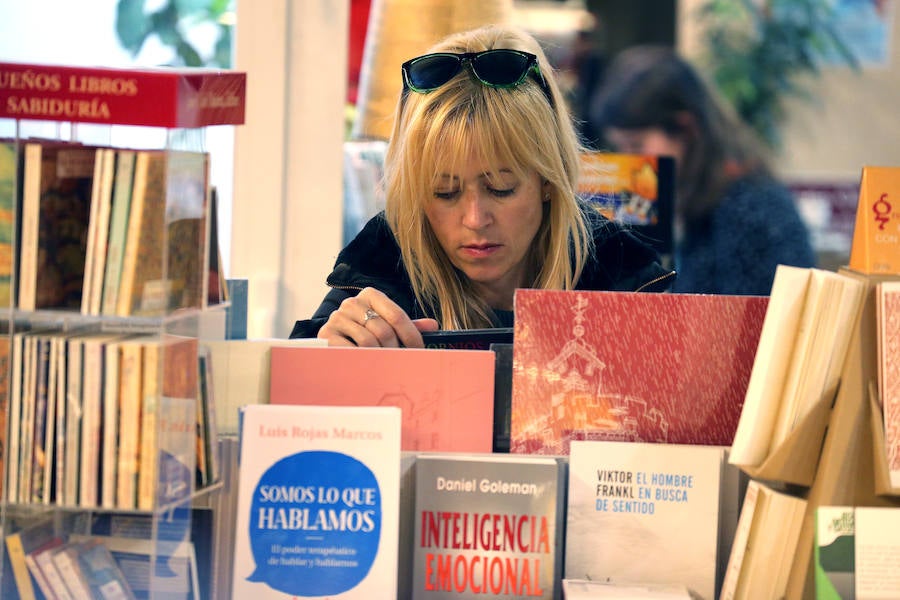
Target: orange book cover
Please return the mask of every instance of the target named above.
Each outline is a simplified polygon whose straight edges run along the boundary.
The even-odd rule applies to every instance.
[[[900,274],[900,167],[879,167],[865,166],[862,172],[857,210],[850,255],[849,267],[863,273],[874,274]]]
[[[673,250],[673,217],[675,190],[675,163],[671,157],[607,152],[583,152],[581,156],[581,170],[577,191],[584,198],[597,210],[609,219],[625,224],[652,244],[664,258],[671,258]]]
[[[401,449],[405,451],[431,451],[492,452],[493,438],[494,352],[470,350],[312,347],[273,347],[271,351],[270,404],[340,405],[347,406],[396,406],[402,409],[402,432]]]
[[[571,439],[589,439],[730,446],[738,423],[768,302],[768,297],[718,295],[538,290],[521,289],[516,292],[511,415],[511,452],[567,455]]]

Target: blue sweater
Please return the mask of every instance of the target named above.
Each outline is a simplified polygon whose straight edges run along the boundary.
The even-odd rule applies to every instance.
[[[754,176],[738,180],[730,186],[720,204],[706,217],[686,225],[683,237],[676,247],[675,265],[678,275],[672,288],[672,292],[748,295],[769,295],[777,265],[784,264],[802,267],[813,267],[816,263],[816,257],[810,242],[808,231],[794,203],[792,194],[785,186],[769,177]]]

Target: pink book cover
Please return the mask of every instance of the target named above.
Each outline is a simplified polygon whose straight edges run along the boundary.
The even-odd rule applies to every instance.
[[[434,451],[491,452],[493,443],[494,352],[470,350],[314,347],[273,347],[271,351],[270,404],[338,405],[349,406],[398,406],[402,412],[401,450],[406,451]]]
[[[878,287],[879,298],[876,305],[878,313],[878,365],[880,389],[884,415],[885,439],[892,488],[900,488],[900,282],[881,282]]]
[[[511,453],[568,454],[570,441],[587,439],[730,446],[737,427],[769,297],[690,294],[536,290],[516,291],[511,419]]]

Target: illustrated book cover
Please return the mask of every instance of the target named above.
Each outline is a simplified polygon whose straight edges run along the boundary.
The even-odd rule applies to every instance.
[[[236,598],[276,599],[311,598],[392,598],[397,596],[400,468],[400,410],[395,407],[348,407],[249,405],[241,411],[239,478],[232,594]]]
[[[877,355],[878,386],[884,417],[884,436],[891,487],[900,489],[900,281],[881,282],[876,285]]]
[[[817,600],[849,600],[855,598],[854,585],[854,508],[850,506],[820,506],[816,508],[815,519],[816,524],[814,553],[815,587]]]
[[[725,449],[721,447],[602,441],[572,441],[569,458],[565,562],[564,577],[625,583],[636,582],[686,586],[703,598],[716,598],[717,556]]]
[[[512,453],[567,454],[570,439],[594,439],[730,446],[740,415],[768,300],[761,296],[711,295],[519,289],[516,293],[512,398],[510,430]]]
[[[673,256],[675,180],[675,163],[673,157],[592,151],[581,153],[582,172],[577,188],[580,195],[590,202],[592,206],[607,218],[624,224],[656,249],[667,266],[671,266]]]
[[[271,374],[270,403],[275,404],[308,404],[368,406],[395,406],[402,409],[403,419],[402,449],[406,451],[438,451],[491,452],[493,443],[494,372],[495,358],[491,351],[467,350],[395,348],[272,347],[271,352]]]
[[[483,597],[487,598],[522,597],[552,599],[559,596],[560,590],[563,495],[560,464],[553,457],[498,455],[419,454],[415,462],[415,498],[412,579],[412,600]]]
[[[94,178],[95,148],[59,142],[29,142],[24,145],[24,170],[22,190],[22,207],[19,246],[19,266],[17,284],[18,307],[24,310],[47,308],[81,309],[90,211]]]

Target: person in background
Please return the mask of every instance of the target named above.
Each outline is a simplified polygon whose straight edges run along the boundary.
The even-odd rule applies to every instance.
[[[581,202],[576,195],[580,149],[572,121],[544,52],[532,36],[513,28],[490,26],[449,36],[424,55],[405,62],[401,69],[404,87],[396,109],[394,127],[385,158],[386,205],[340,253],[326,283],[331,289],[313,316],[296,322],[290,337],[320,337],[337,346],[423,347],[422,330],[507,327],[513,324],[513,300],[515,288],[665,291],[676,276],[660,266],[656,252],[624,229]]]
[[[813,267],[817,261],[804,223],[796,207],[791,191],[774,176],[765,159],[765,154],[748,127],[726,110],[696,71],[671,48],[658,46],[634,46],[619,53],[609,66],[603,85],[592,99],[591,114],[595,125],[602,129],[604,137],[618,152],[673,156],[676,162],[675,267],[679,274],[672,292],[760,295],[769,295],[777,264]]]

